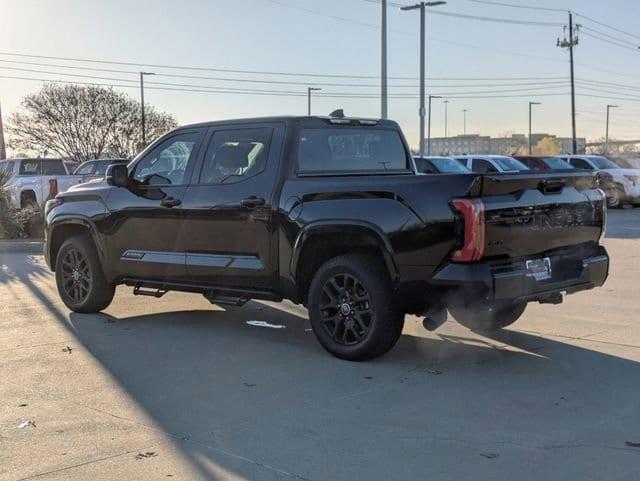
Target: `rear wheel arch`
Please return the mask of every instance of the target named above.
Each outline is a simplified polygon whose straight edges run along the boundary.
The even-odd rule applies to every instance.
[[[385,267],[391,281],[395,281],[400,277],[395,263],[392,247],[385,235],[376,227],[365,223],[348,221],[350,222],[326,223],[311,225],[300,232],[296,240],[290,266],[290,276],[294,279],[300,300],[306,302],[309,287],[314,274],[321,265],[330,259],[340,255],[353,254],[366,254],[380,259]]]
[[[31,205],[37,205],[37,198],[36,194],[34,190],[28,189],[29,190],[24,190],[20,192],[20,207],[23,208],[27,207]]]

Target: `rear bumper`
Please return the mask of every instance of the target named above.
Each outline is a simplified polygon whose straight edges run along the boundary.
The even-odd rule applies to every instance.
[[[529,301],[544,300],[561,291],[569,294],[603,285],[607,278],[609,269],[609,257],[604,246],[587,249],[579,247],[545,254],[538,257],[550,257],[553,274],[549,280],[538,281],[527,273],[525,259],[510,261],[464,264],[449,263],[435,274],[432,284],[450,287],[450,296],[447,300],[448,303],[469,303],[479,301],[510,300],[524,300]]]

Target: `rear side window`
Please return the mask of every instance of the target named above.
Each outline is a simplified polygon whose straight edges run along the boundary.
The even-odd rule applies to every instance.
[[[272,128],[243,128],[245,129],[224,130],[216,131],[211,140],[208,147],[199,181],[200,184],[213,184],[238,182],[264,171],[266,164],[272,132]]]
[[[41,175],[41,159],[31,159],[29,160],[22,160],[20,164],[19,175]]]
[[[44,175],[65,175],[67,173],[62,160],[49,160],[47,161],[43,161],[43,171]]]
[[[405,171],[409,169],[408,158],[404,145],[398,132],[394,130],[375,130],[351,128],[335,129],[303,129],[300,135],[298,156],[300,172],[364,172]]]
[[[472,164],[472,170],[479,173],[492,172],[497,172],[497,169],[489,162],[483,159],[473,159]]]
[[[576,158],[571,158],[570,161],[571,165],[579,169],[593,170],[592,166],[589,163],[582,159]]]

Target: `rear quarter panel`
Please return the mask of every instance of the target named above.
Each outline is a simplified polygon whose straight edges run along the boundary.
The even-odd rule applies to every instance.
[[[392,255],[401,277],[419,267],[420,274],[425,280],[449,254],[454,247],[455,234],[454,225],[454,214],[449,204],[451,198],[465,195],[473,185],[477,176],[473,175],[423,175],[304,177],[287,181],[282,190],[280,210],[280,272],[289,272],[290,264],[297,238],[304,229],[317,223],[342,222],[374,226],[377,231],[386,237],[392,250]]]

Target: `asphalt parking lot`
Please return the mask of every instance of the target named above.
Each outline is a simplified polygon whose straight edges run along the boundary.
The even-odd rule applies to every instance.
[[[112,306],[102,315],[69,314],[58,297],[52,276],[39,255],[5,248],[0,257],[0,479],[237,480],[387,481],[442,480],[640,480],[640,209],[611,212],[606,244],[612,258],[611,277],[603,288],[570,296],[562,306],[530,305],[523,318],[510,329],[490,337],[479,336],[451,321],[433,334],[423,330],[420,318],[410,317],[398,346],[387,356],[370,363],[342,362],[327,355],[315,340],[304,310],[292,305],[250,303],[241,308],[222,309],[195,295],[171,293],[159,300],[133,296],[129,288],[120,288]],[[247,321],[266,321],[280,329],[250,325]]]

